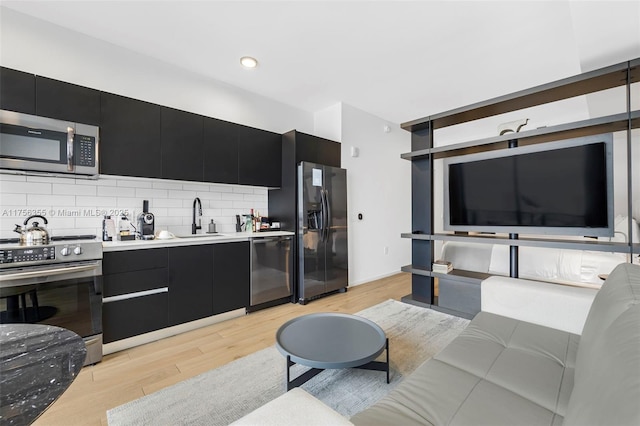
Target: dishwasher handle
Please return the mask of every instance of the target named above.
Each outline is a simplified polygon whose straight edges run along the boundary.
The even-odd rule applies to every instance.
[[[282,236],[280,237],[264,237],[252,238],[252,243],[255,244],[263,244],[271,242],[279,242],[285,240],[292,240],[292,236]]]

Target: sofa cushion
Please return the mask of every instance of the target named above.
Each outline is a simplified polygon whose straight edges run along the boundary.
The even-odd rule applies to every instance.
[[[549,425],[560,424],[573,386],[573,370],[579,336],[569,333],[492,314],[480,312],[465,330],[436,356],[422,365],[396,389],[372,407],[358,414],[351,419],[354,424],[476,424],[507,425],[514,424]]]
[[[565,421],[565,425],[640,425],[640,410],[637,405],[640,400],[640,266],[625,264],[617,267],[610,275],[596,297],[586,320],[576,360],[575,383],[569,404]]]

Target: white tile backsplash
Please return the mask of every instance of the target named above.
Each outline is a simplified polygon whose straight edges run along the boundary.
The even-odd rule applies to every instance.
[[[143,200],[148,198],[151,211],[156,217],[156,230],[165,229],[178,234],[191,233],[193,199],[198,196],[201,200],[203,209],[202,224],[204,231],[213,218],[219,232],[235,233],[235,214],[248,214],[252,208],[268,216],[268,192],[267,188],[234,185],[199,183],[113,176],[101,176],[96,180],[55,177],[0,174],[0,238],[12,238],[18,236],[13,231],[15,224],[22,224],[30,214],[43,214],[49,222],[47,227],[51,235],[95,234],[100,237],[103,214],[117,215],[124,210],[133,224],[142,209]]]

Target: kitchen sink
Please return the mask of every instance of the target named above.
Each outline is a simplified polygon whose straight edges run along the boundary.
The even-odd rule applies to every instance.
[[[207,237],[211,238],[220,237],[224,237],[227,235],[216,233],[213,233],[209,234],[189,234],[175,235],[176,238],[186,238],[184,239],[191,238],[202,238]]]

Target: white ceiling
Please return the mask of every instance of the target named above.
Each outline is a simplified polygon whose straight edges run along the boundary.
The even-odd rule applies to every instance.
[[[80,32],[311,112],[343,102],[393,122],[400,123],[640,56],[640,1],[576,1],[468,1],[374,1],[299,1],[293,2],[259,1],[2,1],[3,6]],[[244,55],[254,56],[261,62],[257,69],[249,71],[240,67],[239,58]]]

